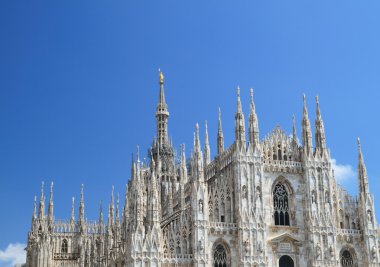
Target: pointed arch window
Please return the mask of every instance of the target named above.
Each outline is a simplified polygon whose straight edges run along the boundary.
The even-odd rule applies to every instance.
[[[274,218],[275,224],[276,225],[281,225],[288,226],[290,225],[289,210],[289,198],[288,193],[285,187],[282,183],[277,183],[273,191]]]
[[[341,255],[341,260],[340,258],[341,266],[344,267],[357,267],[357,264],[356,264],[352,255],[348,250],[344,250]]]
[[[66,239],[64,239],[62,240],[61,249],[61,253],[68,253],[68,243]]]
[[[218,244],[215,249],[214,251],[213,260],[214,267],[228,267],[227,262],[227,255],[225,247],[221,244]]]

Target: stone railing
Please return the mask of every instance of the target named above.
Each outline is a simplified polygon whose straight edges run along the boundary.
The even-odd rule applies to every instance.
[[[264,169],[268,171],[281,171],[294,173],[294,172],[298,173],[302,172],[302,164],[303,163],[294,161],[276,160],[271,160],[269,161],[265,160],[264,163]]]
[[[214,229],[218,231],[225,231],[236,230],[237,228],[237,224],[235,223],[217,222],[209,222],[209,227]]]
[[[79,258],[79,254],[77,253],[54,253],[54,260],[77,260]]]
[[[191,260],[193,258],[192,255],[193,254],[176,254],[164,253],[164,259],[182,260]]]
[[[361,230],[349,229],[338,229],[337,232],[337,234],[344,235],[361,235],[362,233],[362,231]]]

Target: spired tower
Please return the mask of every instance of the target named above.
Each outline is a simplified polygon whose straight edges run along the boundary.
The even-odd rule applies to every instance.
[[[117,193],[115,209],[115,190],[112,186],[111,200],[108,206],[108,218],[103,221],[103,208],[101,203],[98,222],[90,222],[85,217],[84,186],[81,187],[77,221],[75,217],[75,205],[73,197],[70,220],[56,220],[54,216],[53,187],[51,183],[49,202],[46,215],[43,183],[37,211],[37,199],[35,198],[31,229],[28,234],[27,257],[26,267],[70,266],[79,267],[191,267],[302,267],[307,266],[372,267],[379,266],[379,228],[376,220],[373,197],[370,193],[368,178],[360,141],[358,139],[359,157],[358,169],[359,197],[352,197],[336,182],[329,151],[326,142],[325,129],[318,97],[316,103],[315,133],[313,137],[305,95],[303,99],[302,144],[298,142],[296,122],[293,115],[292,135],[287,134],[278,126],[264,138],[260,140],[259,121],[251,88],[250,94],[249,117],[245,120],[239,87],[237,93],[234,134],[234,143],[225,148],[220,108],[218,114],[218,129],[216,135],[216,155],[212,158],[212,146],[209,142],[209,133],[207,121],[205,125],[203,152],[199,124],[195,124],[194,141],[190,157],[186,158],[185,145],[181,145],[178,157],[168,135],[169,113],[164,90],[164,74],[159,71],[159,96],[155,114],[157,130],[148,153],[148,162],[140,160],[140,148],[132,158],[131,176],[127,183],[123,208]]]

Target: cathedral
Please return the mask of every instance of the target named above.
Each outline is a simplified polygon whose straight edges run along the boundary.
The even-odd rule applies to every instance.
[[[358,138],[358,177],[359,193],[357,197],[350,196],[335,180],[329,149],[326,144],[325,131],[318,99],[316,97],[316,117],[313,137],[305,96],[303,98],[302,145],[298,140],[294,117],[292,134],[286,133],[278,126],[263,139],[259,139],[259,125],[251,89],[249,118],[245,120],[238,87],[235,118],[235,138],[232,145],[225,147],[222,126],[222,116],[219,109],[216,156],[211,160],[208,130],[205,124],[205,138],[202,145],[199,135],[199,125],[195,126],[194,142],[190,158],[186,158],[184,144],[177,153],[170,140],[168,130],[169,113],[164,91],[164,75],[159,72],[159,96],[155,114],[157,131],[150,147],[147,161],[140,161],[139,151],[132,161],[131,174],[122,203],[112,190],[111,200],[106,211],[108,219],[103,219],[103,210],[101,206],[98,220],[93,222],[86,220],[84,206],[84,189],[82,184],[78,215],[76,220],[74,198],[72,204],[71,218],[66,221],[55,220],[53,210],[53,184],[51,184],[49,200],[45,201],[44,186],[42,185],[39,201],[35,200],[31,228],[28,234],[26,267],[90,267],[94,266],[131,267],[301,267],[328,266],[357,267],[380,267],[380,231],[375,217],[374,198],[370,193],[366,168]]]

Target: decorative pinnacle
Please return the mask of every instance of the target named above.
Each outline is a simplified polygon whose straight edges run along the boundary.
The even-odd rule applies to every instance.
[[[84,201],[84,184],[81,184],[81,203],[85,202]]]
[[[114,204],[114,185],[112,185],[112,189],[111,198],[111,202],[113,206]]]
[[[251,100],[253,101],[253,88],[251,88],[250,91]]]
[[[41,188],[41,200],[45,199],[44,198],[44,181],[42,181]]]
[[[237,96],[240,97],[240,88],[241,87],[237,86]]]
[[[308,116],[307,106],[306,101],[306,96],[307,95],[303,94],[303,110],[304,116]]]
[[[36,205],[37,200],[37,196],[34,196],[34,207],[33,214],[33,218],[36,218],[37,216],[37,203]]]
[[[72,199],[72,203],[71,214],[71,222],[74,222],[75,218],[74,219],[75,215],[74,207],[75,205],[75,199],[73,195]]]

